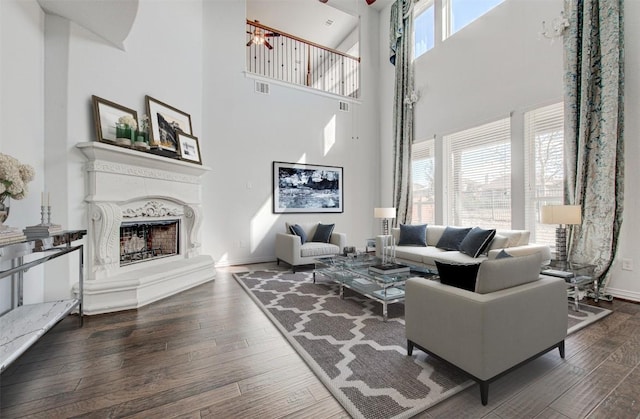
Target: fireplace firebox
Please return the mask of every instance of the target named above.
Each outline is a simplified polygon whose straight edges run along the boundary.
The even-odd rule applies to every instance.
[[[161,221],[129,222],[123,222],[120,227],[120,266],[124,266],[136,263],[140,263],[180,254],[179,243],[179,220],[163,220]]]

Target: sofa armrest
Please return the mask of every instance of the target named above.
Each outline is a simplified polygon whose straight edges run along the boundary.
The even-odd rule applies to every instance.
[[[566,285],[563,279],[544,277],[537,281],[487,294],[480,294],[445,285],[438,282],[422,278],[413,278],[407,281],[405,309],[406,337],[410,340],[480,379],[486,380],[560,342],[567,336],[567,308]]]
[[[336,245],[339,247],[339,251],[342,252],[343,250],[347,245],[346,233],[340,233],[332,232],[329,243]]]
[[[276,233],[276,258],[292,265],[295,265],[297,261],[301,256],[301,240],[299,236],[291,234],[281,233]]]
[[[535,253],[541,253],[541,257],[542,265],[548,265],[551,259],[551,254],[550,247],[546,245],[536,244],[528,244],[525,245],[510,247],[502,249],[496,249],[488,251],[488,259],[495,259],[498,253],[504,250],[512,256],[524,256],[529,255]]]

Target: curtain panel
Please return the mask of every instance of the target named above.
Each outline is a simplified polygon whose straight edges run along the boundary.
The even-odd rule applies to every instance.
[[[411,220],[412,203],[411,166],[411,147],[414,136],[413,105],[412,99],[414,95],[413,52],[413,0],[398,0],[391,6],[390,31],[390,62],[395,65],[394,111],[393,119],[394,139],[393,156],[394,160],[393,171],[393,202],[397,212],[395,223],[409,224]]]
[[[623,206],[624,152],[623,129],[624,73],[623,0],[565,0],[565,12],[570,24],[564,36],[565,94],[565,202],[582,206],[582,224],[573,228],[570,237],[569,256],[572,261],[596,264],[596,274],[601,282],[606,284],[617,249],[622,219]]]

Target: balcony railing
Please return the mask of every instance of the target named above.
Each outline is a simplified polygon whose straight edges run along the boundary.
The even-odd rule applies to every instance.
[[[251,73],[285,82],[304,86],[347,97],[358,98],[360,87],[360,58],[352,56],[343,52],[331,49],[269,27],[254,21],[247,20],[247,71]]]

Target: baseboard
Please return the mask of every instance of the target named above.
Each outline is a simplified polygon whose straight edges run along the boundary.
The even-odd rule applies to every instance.
[[[231,260],[224,260],[215,262],[215,267],[225,267],[241,265],[250,264],[263,263],[276,262],[275,257],[257,257],[253,258],[246,258]]]
[[[614,297],[635,302],[640,302],[640,292],[636,292],[608,287],[605,288],[605,293],[613,296]]]

